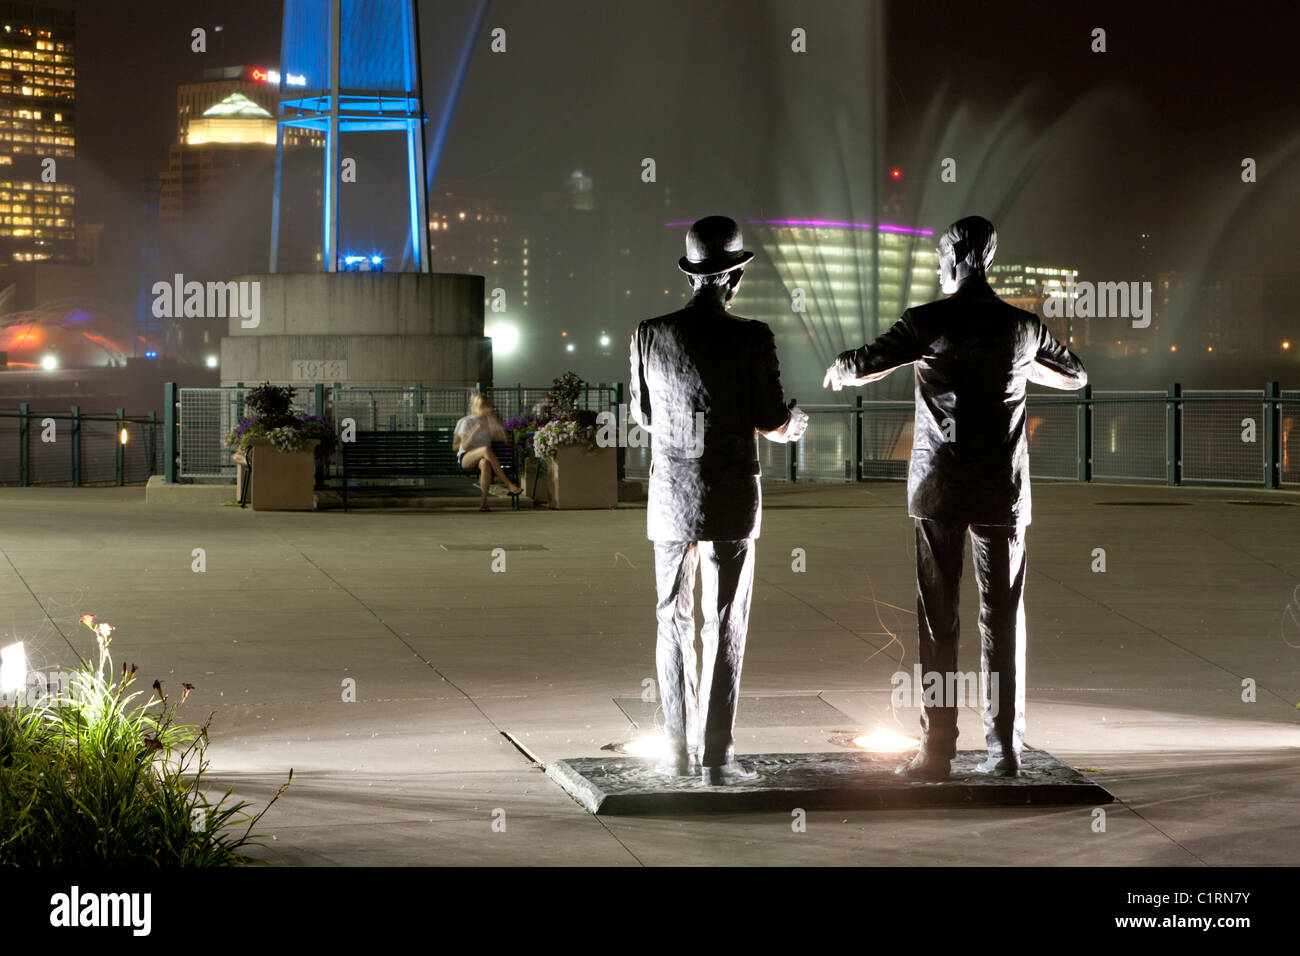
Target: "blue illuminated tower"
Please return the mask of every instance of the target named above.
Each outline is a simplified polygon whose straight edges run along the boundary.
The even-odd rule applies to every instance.
[[[285,0],[284,9],[270,263],[270,272],[276,272],[280,233],[285,132],[292,127],[325,134],[322,233],[323,259],[328,273],[339,270],[339,243],[340,133],[354,131],[392,131],[405,133],[410,215],[409,237],[411,257],[417,272],[430,272],[428,249],[428,214],[425,169],[424,125],[416,0]]]

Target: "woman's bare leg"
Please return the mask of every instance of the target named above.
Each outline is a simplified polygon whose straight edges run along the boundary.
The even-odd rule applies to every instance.
[[[464,456],[460,466],[467,472],[478,470],[480,477],[481,501],[479,510],[487,510],[487,502],[488,490],[491,480],[491,468],[485,454],[491,449],[479,448],[468,452]]]
[[[486,510],[489,490],[491,483],[492,470],[487,458],[483,457],[479,461],[480,482],[481,496],[481,510]]]
[[[485,498],[491,481],[491,476],[494,472],[502,483],[506,485],[511,494],[518,494],[521,490],[519,486],[510,481],[503,471],[497,458],[490,447],[483,447],[467,452],[462,461],[462,468],[468,471],[478,467],[482,474],[482,464],[487,463],[488,469],[483,487]]]
[[[509,490],[511,494],[517,494],[521,491],[520,487],[512,482],[505,474],[500,465],[499,461],[492,450],[488,448],[485,456],[493,471],[499,479]]]

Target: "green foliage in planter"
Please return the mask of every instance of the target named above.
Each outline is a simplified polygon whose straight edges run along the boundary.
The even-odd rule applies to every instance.
[[[577,411],[579,397],[584,383],[577,374],[571,371],[555,379],[549,392],[552,400],[552,417],[564,417],[573,415]]]
[[[597,422],[597,412],[579,409],[578,402],[584,383],[574,372],[568,372],[554,380],[549,393],[551,401],[549,418],[535,420],[527,434],[531,436],[531,455],[541,459],[552,458],[559,448],[569,445],[584,445],[591,449],[596,448]]]
[[[210,720],[198,728],[175,723],[176,712],[192,688],[183,683],[180,701],[174,701],[156,680],[147,702],[137,703],[141,693],[129,690],[137,672],[135,666],[115,674],[108,648],[112,627],[85,614],[81,621],[97,634],[99,664],[84,664],[67,688],[30,706],[0,708],[0,866],[127,866],[131,867],[224,866],[259,862],[244,851],[261,845],[252,829],[288,786],[293,773],[260,812],[250,816],[247,801],[231,801],[231,788],[214,801],[202,789]]]
[[[318,415],[296,412],[292,408],[295,391],[292,386],[278,386],[264,383],[248,390],[245,395],[244,404],[247,414],[226,437],[226,445],[233,450],[249,448],[254,439],[269,439],[278,450],[286,452],[297,451],[312,439],[317,439],[316,454],[326,463],[337,447],[337,436],[332,426]]]
[[[292,386],[279,386],[264,383],[248,390],[245,394],[244,405],[248,418],[259,420],[269,428],[274,428],[291,422],[295,417],[292,407],[295,391]]]

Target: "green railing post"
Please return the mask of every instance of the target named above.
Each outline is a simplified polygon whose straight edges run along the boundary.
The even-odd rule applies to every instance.
[[[19,466],[20,487],[29,487],[30,481],[29,436],[30,414],[30,404],[25,402],[19,405]]]
[[[177,384],[173,382],[166,382],[164,386],[164,477],[166,484],[175,484],[177,480],[177,438],[178,432],[177,399],[178,395]]]
[[[319,382],[314,384],[313,389],[313,400],[314,404],[313,413],[324,419],[325,415],[324,382]]]
[[[794,483],[797,479],[797,466],[796,459],[797,443],[787,442],[784,446],[786,450],[786,477],[789,482]],[[789,403],[792,407],[797,402],[792,398]]]
[[[1279,488],[1281,473],[1281,431],[1280,382],[1273,381],[1265,384],[1264,421],[1264,487],[1269,488]]]
[[[152,410],[149,413],[149,424],[144,436],[148,468],[147,477],[152,477],[155,473],[155,460],[157,444],[157,425],[156,412]]]
[[[1167,484],[1176,485],[1181,483],[1182,464],[1181,459],[1181,433],[1182,415],[1181,384],[1174,383],[1169,386],[1166,412],[1167,452]]]
[[[1092,479],[1092,426],[1093,414],[1091,385],[1085,385],[1082,389],[1081,399],[1077,408],[1077,431],[1078,481],[1089,483]]]
[[[124,486],[124,453],[125,447],[122,438],[126,426],[124,409],[119,407],[116,411],[116,428],[114,437],[115,451],[115,485]]]
[[[852,414],[851,425],[852,445],[854,457],[854,465],[852,471],[853,481],[858,482],[862,481],[862,454],[863,424],[862,420],[863,410],[863,397],[860,392],[855,397],[855,406]]]
[[[72,475],[72,484],[75,488],[80,486],[81,472],[81,449],[80,445],[81,435],[80,408],[74,404],[71,408],[71,453]]]
[[[523,413],[523,387],[521,382],[518,382],[516,388],[516,404],[515,415],[520,417]]]

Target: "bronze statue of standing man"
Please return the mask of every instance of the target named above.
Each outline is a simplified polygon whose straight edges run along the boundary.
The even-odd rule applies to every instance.
[[[985,278],[997,248],[996,230],[988,220],[972,215],[949,226],[940,242],[940,281],[946,298],[910,309],[872,344],[840,354],[822,383],[834,389],[870,383],[905,365],[915,365],[915,424],[908,483],[908,512],[915,519],[919,655],[922,672],[939,674],[946,688],[957,687],[958,597],[965,537],[969,534],[979,591],[983,710],[988,759],[976,768],[981,772],[1006,777],[1018,775],[1025,728],[1026,623],[1023,599],[1026,573],[1026,530],[1032,518],[1026,425],[1026,382],[1073,390],[1087,384],[1087,373],[1077,356],[1057,342],[1037,315],[998,300]],[[956,751],[958,701],[945,699],[922,708],[922,748],[899,772],[912,780],[944,780]]]
[[[733,735],[754,575],[754,542],[760,532],[761,496],[757,435],[779,442],[797,441],[807,427],[807,414],[784,400],[773,334],[767,325],[728,313],[752,252],[744,250],[739,226],[727,217],[709,216],[691,226],[679,268],[686,274],[695,294],[681,311],[643,321],[632,336],[630,401],[632,418],[653,436],[646,533],[654,545],[657,592],[657,672],[669,751],[656,770],[677,775],[694,774],[698,766],[706,783],[716,785],[757,776],[735,760]],[[696,676],[694,593],[697,566],[702,580],[702,675]]]

